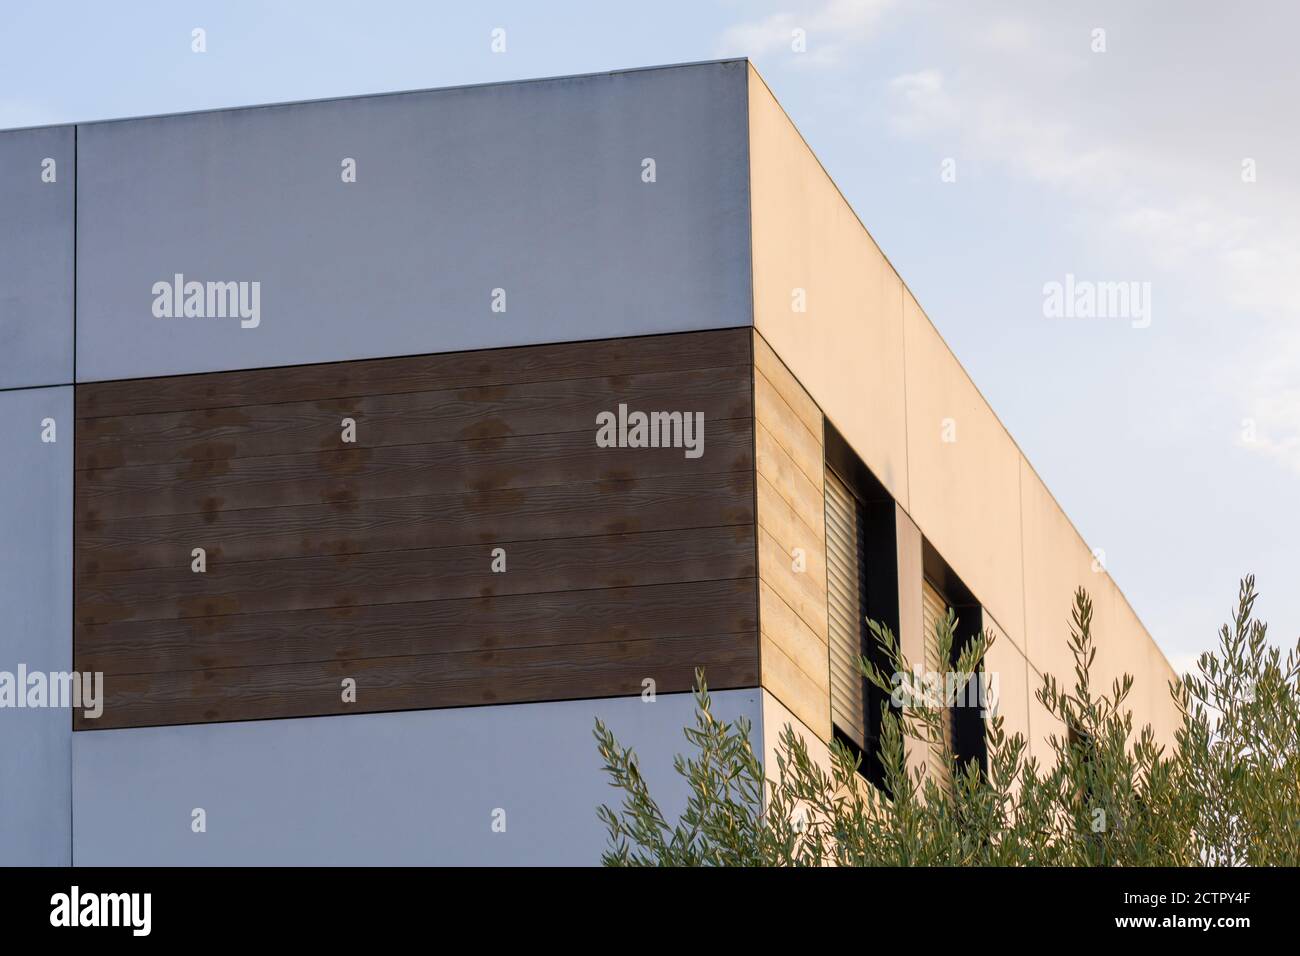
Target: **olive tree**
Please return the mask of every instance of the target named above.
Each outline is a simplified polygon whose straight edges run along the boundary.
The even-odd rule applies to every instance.
[[[862,659],[863,676],[894,699],[882,707],[878,754],[884,785],[877,788],[860,773],[860,757],[836,740],[825,763],[811,756],[805,739],[787,724],[778,738],[773,769],[754,752],[749,721],[716,719],[703,673],[697,673],[695,724],[684,731],[691,750],[674,761],[690,793],[685,810],[673,821],[665,816],[640,770],[635,751],[621,746],[604,722],[596,721],[595,736],[611,785],[622,791],[622,806],[598,809],[608,834],[607,865],[718,866],[1070,866],[1295,865],[1300,859],[1300,647],[1283,654],[1265,641],[1266,625],[1253,619],[1254,580],[1242,581],[1234,620],[1220,631],[1217,650],[1200,655],[1196,671],[1168,688],[1183,719],[1171,750],[1159,745],[1150,726],[1135,727],[1127,702],[1134,680],[1127,674],[1106,688],[1095,688],[1092,602],[1083,588],[1075,593],[1067,639],[1075,663],[1072,689],[1047,675],[1035,695],[1038,706],[1059,728],[1042,763],[1031,755],[1023,734],[1007,734],[1001,715],[986,719],[986,764],[958,760],[943,729],[942,709],[949,704],[913,684],[913,671],[894,634],[877,622],[867,622],[886,666]],[[987,632],[962,648],[955,665],[955,686],[963,686],[977,671],[995,637]],[[920,760],[908,763],[908,748],[924,748],[950,769],[951,784],[941,785]],[[950,660],[955,619],[952,612],[935,626],[940,659]]]

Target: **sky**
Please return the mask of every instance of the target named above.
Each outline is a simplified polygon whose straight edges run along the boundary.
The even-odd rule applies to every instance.
[[[1260,613],[1276,643],[1293,646],[1300,631],[1300,81],[1294,51],[1300,7],[1280,1],[1237,4],[1200,0],[1071,4],[985,0],[660,0],[647,4],[596,2],[208,2],[73,2],[0,6],[0,128],[591,72],[737,56],[750,57],[842,191],[1090,546],[1104,550],[1106,567],[1176,668],[1185,671],[1229,617],[1241,575],[1257,575]],[[1149,320],[1049,316],[1043,289],[1068,277],[1085,282],[1132,282],[1149,291]],[[193,29],[206,30],[206,53],[191,52]],[[505,30],[505,52],[491,50],[496,29]]]

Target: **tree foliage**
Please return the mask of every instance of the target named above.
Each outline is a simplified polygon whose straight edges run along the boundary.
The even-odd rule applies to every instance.
[[[1075,595],[1068,641],[1074,660],[1074,686],[1067,691],[1049,674],[1035,693],[1040,710],[1058,727],[1040,764],[1021,733],[1007,735],[1002,715],[985,719],[986,765],[957,761],[942,726],[942,702],[913,684],[913,670],[890,630],[868,622],[887,667],[862,660],[864,677],[902,703],[883,707],[878,751],[885,786],[876,788],[859,773],[860,758],[837,740],[820,761],[790,725],[783,728],[766,771],[748,720],[723,721],[715,717],[703,673],[697,673],[695,724],[684,731],[694,756],[678,755],[674,767],[689,789],[685,810],[671,822],[652,795],[632,749],[621,746],[604,722],[596,721],[595,736],[611,785],[622,791],[622,806],[597,811],[609,834],[605,865],[718,866],[1079,866],[1296,865],[1300,858],[1300,645],[1285,655],[1265,641],[1266,625],[1253,619],[1254,579],[1243,580],[1233,621],[1221,629],[1217,650],[1200,655],[1195,672],[1169,685],[1182,722],[1170,749],[1160,746],[1150,726],[1135,728],[1128,702],[1134,680],[1128,674],[1102,689],[1093,685],[1092,601],[1081,587]],[[954,669],[959,687],[977,672],[994,636],[986,633],[963,648]],[[922,760],[908,760],[908,748],[929,750],[951,769],[951,786],[941,785]],[[951,611],[936,627],[941,659],[948,660],[956,621]]]

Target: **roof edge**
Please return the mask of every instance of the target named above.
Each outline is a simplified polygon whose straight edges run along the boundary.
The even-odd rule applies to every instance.
[[[250,110],[311,105],[428,93],[465,91],[496,87],[518,86],[658,71],[726,65],[736,63],[749,63],[749,58],[742,56],[579,73],[419,88],[371,92],[314,98],[256,103],[157,113],[0,128],[0,133],[25,132],[105,124],[201,115],[239,110]]]

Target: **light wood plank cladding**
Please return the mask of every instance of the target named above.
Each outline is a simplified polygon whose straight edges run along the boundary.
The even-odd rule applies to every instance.
[[[758,685],[758,664],[752,332],[732,330],[79,385],[76,394],[75,667],[105,673],[105,708],[100,720],[75,719],[77,729],[274,718],[639,694],[647,677],[660,693],[689,690],[698,665],[717,689]],[[703,413],[705,451],[695,459],[679,447],[597,447],[596,416],[622,403],[630,410]],[[194,548],[205,549],[206,571],[191,569]],[[344,418],[356,422],[355,443],[342,441]],[[505,549],[505,573],[493,572],[494,548]],[[344,679],[356,680],[356,702],[344,701]]]
[[[824,487],[824,436],[820,409],[759,334],[754,334],[754,385],[756,485],[762,684],[816,735],[827,742],[831,737]]]

